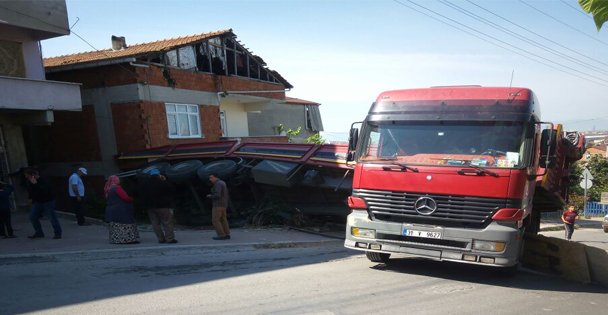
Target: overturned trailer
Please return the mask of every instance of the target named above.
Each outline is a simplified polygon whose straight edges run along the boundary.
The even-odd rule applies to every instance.
[[[349,211],[346,201],[351,192],[353,167],[346,162],[348,146],[344,145],[324,144],[260,143],[242,143],[232,140],[214,142],[158,147],[139,152],[124,154],[118,157],[121,167],[127,171],[120,174],[121,177],[128,177],[131,184],[145,176],[148,170],[156,168],[176,185],[175,200],[175,216],[178,223],[188,225],[204,225],[210,223],[211,213],[211,203],[205,197],[209,192],[208,176],[212,173],[217,173],[229,186],[231,203],[228,211],[235,218],[247,219],[253,224],[263,224],[284,222],[301,223],[304,217],[323,216],[343,221]]]

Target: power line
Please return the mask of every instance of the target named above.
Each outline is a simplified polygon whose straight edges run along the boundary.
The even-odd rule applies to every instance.
[[[492,41],[488,41],[488,40],[445,21],[441,19],[419,10],[398,0],[392,0],[401,5],[435,20],[473,36],[487,43],[494,45],[531,60],[544,65],[553,69],[579,78],[596,84],[608,87],[608,85],[591,79],[568,71],[564,70],[545,62],[540,61],[545,60],[576,72],[589,76],[589,75],[567,66],[562,65],[548,59],[515,46],[490,35],[484,33],[473,28],[423,6],[410,0],[404,0],[414,5],[452,22],[472,31],[487,37],[493,40],[522,51],[530,55],[540,59],[540,60],[531,57]],[[599,79],[601,81],[605,81],[607,80]]]
[[[526,2],[522,0],[519,0],[520,2],[536,11],[561,24],[579,33],[596,41],[607,46],[608,46],[608,43],[607,43],[592,36],[591,36],[584,32],[568,24],[563,22],[556,18],[550,15]]]
[[[564,0],[560,0],[561,3],[571,8],[579,13],[583,15],[589,19],[593,20],[593,18],[589,15],[580,9],[580,7],[578,7],[578,8],[569,3]]]
[[[577,64],[586,68],[590,70],[603,73],[608,75],[608,71],[601,69],[599,69],[595,66],[575,58],[563,53],[556,51],[547,46],[537,42],[525,36],[521,35],[493,22],[482,17],[474,13],[448,1],[444,0],[439,0],[439,2],[472,18],[496,29],[511,36],[521,40],[527,43],[543,50],[549,53]],[[593,76],[588,74],[586,75]]]
[[[558,46],[569,51],[586,58],[590,60],[603,65],[608,66],[608,64],[589,56],[584,53],[580,51],[574,50],[553,40],[531,30],[525,27],[513,22],[508,19],[501,16],[475,3],[470,0],[464,0],[469,3],[490,14],[501,19],[506,22],[526,31],[537,36]]]

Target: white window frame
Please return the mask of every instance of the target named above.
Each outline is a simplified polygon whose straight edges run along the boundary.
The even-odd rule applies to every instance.
[[[220,125],[221,129],[222,137],[226,137],[227,135],[227,127],[226,114],[225,110],[221,110],[220,113]]]
[[[168,139],[200,138],[204,137],[201,126],[200,115],[200,110],[198,105],[194,104],[168,103],[165,103],[166,116],[168,131]],[[188,135],[182,134],[178,131],[183,128],[182,123],[178,118],[178,115],[185,115],[186,119]],[[175,128],[176,132],[172,135],[171,130],[171,122],[175,121]],[[193,132],[193,121],[196,125],[198,132]]]

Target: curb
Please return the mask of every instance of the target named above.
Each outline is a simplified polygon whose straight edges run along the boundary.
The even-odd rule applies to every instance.
[[[125,246],[121,248],[98,249],[67,251],[45,252],[37,252],[14,254],[10,254],[0,255],[0,265],[4,264],[2,260],[7,259],[34,258],[39,258],[53,256],[62,256],[105,253],[142,252],[153,250],[163,250],[167,251],[183,249],[199,249],[212,250],[220,248],[226,250],[239,250],[245,248],[253,250],[260,249],[276,249],[285,248],[312,247],[337,242],[336,240],[329,240],[325,241],[281,241],[268,243],[266,242],[256,242],[229,244],[225,243],[217,244],[176,245],[159,245],[140,247],[132,247],[122,244],[116,246]]]

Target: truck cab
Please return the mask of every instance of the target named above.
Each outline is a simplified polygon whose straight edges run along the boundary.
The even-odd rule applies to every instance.
[[[403,254],[445,260],[502,267],[517,266],[525,228],[531,225],[534,197],[538,180],[554,164],[556,140],[554,126],[542,135],[539,105],[532,91],[526,88],[465,86],[388,91],[379,95],[359,129],[351,130],[351,159],[356,162],[349,205],[352,211],[347,220],[345,247],[365,251],[369,259],[377,262],[386,261],[391,254]]]

